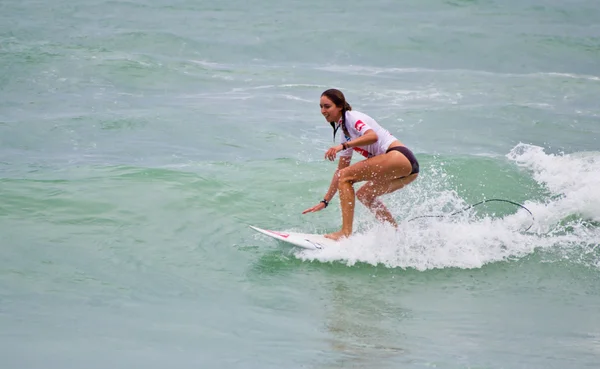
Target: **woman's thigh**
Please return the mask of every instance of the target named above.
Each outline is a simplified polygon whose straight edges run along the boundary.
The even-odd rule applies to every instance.
[[[390,180],[373,180],[369,181],[358,190],[357,196],[362,199],[369,201],[378,197],[382,195],[391,193],[398,190],[402,188],[413,181],[418,177],[417,173],[401,178],[397,178]]]
[[[348,181],[352,183],[364,181],[372,181],[386,183],[390,183],[402,177],[408,177],[412,170],[411,163],[404,155],[397,151],[391,151],[391,152],[373,157],[354,164],[340,171],[340,180],[344,181]]]

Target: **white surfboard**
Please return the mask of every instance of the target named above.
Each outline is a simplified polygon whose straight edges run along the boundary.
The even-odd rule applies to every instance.
[[[254,230],[261,233],[281,241],[303,248],[315,250],[336,245],[338,244],[338,242],[324,237],[323,235],[309,234],[302,233],[277,231],[267,230],[252,226],[249,227]]]

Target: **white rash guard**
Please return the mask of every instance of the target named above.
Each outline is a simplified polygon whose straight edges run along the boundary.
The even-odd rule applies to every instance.
[[[341,129],[342,133],[340,137],[340,143],[344,143],[361,136],[367,131],[371,129],[377,134],[378,140],[374,143],[370,145],[350,148],[350,149],[340,151],[340,157],[351,157],[353,152],[356,151],[365,157],[368,158],[386,153],[387,150],[391,143],[395,141],[395,137],[382,127],[371,117],[363,113],[356,111],[346,111],[345,116],[346,122],[345,122],[349,135],[349,137],[343,133],[343,128]],[[341,127],[342,123],[342,118],[337,122],[337,127]]]

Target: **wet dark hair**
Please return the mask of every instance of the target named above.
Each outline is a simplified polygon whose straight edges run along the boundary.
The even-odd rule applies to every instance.
[[[346,111],[351,111],[352,109],[351,105],[347,102],[344,95],[340,90],[336,89],[328,89],[321,94],[321,96],[325,96],[331,100],[336,106],[342,108],[342,125],[341,125],[345,135],[349,136],[348,130],[345,125],[345,115]],[[337,130],[335,126],[336,122],[330,122],[333,129],[333,138],[335,142],[335,137]]]
[[[321,94],[321,96],[325,96],[329,98],[337,107],[342,107],[342,111],[351,111],[352,109],[351,105],[347,102],[344,95],[340,90],[336,89],[328,89]]]

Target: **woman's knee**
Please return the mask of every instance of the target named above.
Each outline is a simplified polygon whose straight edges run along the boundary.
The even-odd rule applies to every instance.
[[[350,171],[345,168],[343,169],[341,169],[338,173],[339,179],[338,179],[340,184],[345,183],[353,184],[355,182],[353,176],[352,176]]]

